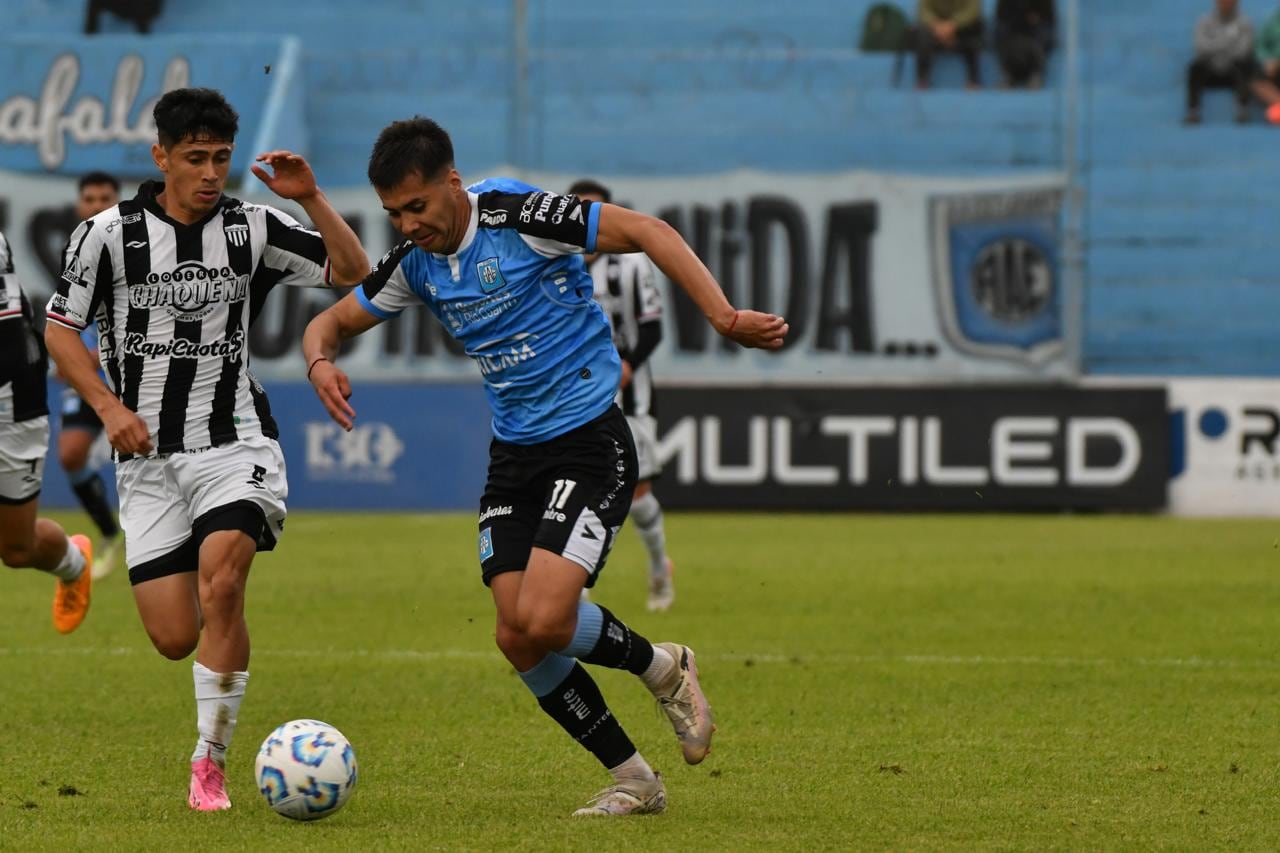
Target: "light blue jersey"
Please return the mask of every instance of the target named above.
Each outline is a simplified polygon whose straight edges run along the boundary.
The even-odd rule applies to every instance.
[[[467,192],[472,212],[469,227],[455,255],[428,254],[407,240],[387,254],[355,292],[360,304],[375,316],[388,320],[419,301],[424,302],[480,368],[493,414],[492,431],[499,440],[517,444],[534,444],[557,437],[604,414],[612,404],[620,379],[620,361],[613,343],[609,321],[593,298],[593,284],[579,254],[594,251],[601,207],[578,198],[543,192],[511,179],[490,179]]]

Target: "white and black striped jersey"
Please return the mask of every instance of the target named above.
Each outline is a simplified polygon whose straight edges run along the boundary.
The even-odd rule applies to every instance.
[[[78,331],[96,321],[101,362],[116,397],[145,420],[157,453],[163,454],[227,444],[249,434],[279,436],[264,392],[249,370],[248,331],[274,285],[320,286],[329,282],[328,257],[321,237],[284,213],[268,206],[247,204],[226,196],[201,220],[188,226],[169,218],[156,200],[164,184],[148,181],[135,196],[81,224],[71,236],[65,271],[47,309],[48,320]]]
[[[630,364],[633,372],[631,382],[617,394],[617,402],[627,416],[655,414],[653,382],[648,359],[662,338],[662,297],[655,280],[652,264],[643,253],[601,254],[588,267],[594,283],[594,295],[612,323],[614,341],[622,360]]]
[[[36,329],[33,311],[16,276],[8,241],[0,232],[0,424],[30,420],[47,414],[47,356],[42,338]]]

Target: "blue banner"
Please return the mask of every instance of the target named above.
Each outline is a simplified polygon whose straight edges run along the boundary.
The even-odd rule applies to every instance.
[[[271,72],[279,63],[284,39],[271,36],[200,36],[160,37],[99,36],[67,39],[18,38],[0,41],[0,169],[71,174],[100,169],[126,177],[150,177],[156,172],[150,150],[156,136],[151,111],[163,92],[187,86],[205,86],[220,89],[240,115],[239,145],[233,160],[233,174],[239,174],[250,161],[274,89],[284,89],[287,98],[301,98],[301,88],[292,81],[277,83]],[[283,117],[300,111],[290,111],[277,94],[272,110]],[[285,136],[294,136],[294,129],[281,129]]]
[[[330,420],[308,383],[274,383],[267,388],[288,468],[290,509],[370,510],[477,510],[485,479],[491,434],[489,412],[482,386],[441,384],[380,384],[356,382],[352,404],[358,415],[355,428],[347,433]],[[57,433],[60,417],[51,417],[52,435],[46,463],[41,505],[68,509],[78,505],[57,460]],[[57,412],[63,386],[50,383],[50,410]],[[113,468],[108,462],[102,472],[115,502]]]

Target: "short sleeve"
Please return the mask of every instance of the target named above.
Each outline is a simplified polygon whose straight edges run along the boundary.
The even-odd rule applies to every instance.
[[[386,254],[374,266],[369,276],[355,288],[356,299],[364,309],[374,316],[384,320],[396,317],[406,308],[421,301],[410,285],[403,266],[403,261],[414,247],[413,241],[404,241]]]
[[[521,193],[487,192],[478,196],[480,227],[511,228],[517,231],[529,246],[540,254],[551,256],[594,252],[601,206],[573,195],[563,195],[535,190]]]
[[[285,272],[284,276],[276,283],[284,285],[320,287],[332,284],[326,247],[319,232],[304,227],[286,213],[270,207],[264,207],[266,230],[266,240],[262,261],[269,268]]]
[[[81,333],[90,322],[99,301],[98,291],[111,287],[113,268],[104,228],[91,219],[79,225],[72,234],[65,251],[63,271],[57,283],[57,289],[47,305],[46,314],[48,320]]]

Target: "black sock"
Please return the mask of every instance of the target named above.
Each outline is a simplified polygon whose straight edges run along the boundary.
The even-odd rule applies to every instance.
[[[539,706],[567,732],[593,754],[606,769],[614,768],[632,756],[636,749],[606,704],[595,682],[581,665],[574,663],[573,667],[561,683],[549,693],[538,698]]]
[[[95,472],[91,476],[79,482],[73,482],[72,487],[81,504],[106,538],[111,538],[117,535],[119,531],[114,515],[108,503],[104,482],[99,473]]]
[[[620,621],[606,608],[599,606],[603,618],[599,637],[590,652],[579,657],[581,661],[591,664],[626,670],[637,675],[643,674],[653,661],[653,647],[650,642]]]

